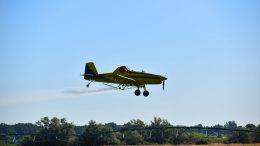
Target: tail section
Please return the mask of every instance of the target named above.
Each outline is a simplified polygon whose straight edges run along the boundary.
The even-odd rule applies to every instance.
[[[84,74],[88,76],[89,75],[93,75],[91,76],[96,75],[98,75],[98,73],[95,66],[93,62],[88,62],[90,63],[86,63],[85,69],[85,73]]]

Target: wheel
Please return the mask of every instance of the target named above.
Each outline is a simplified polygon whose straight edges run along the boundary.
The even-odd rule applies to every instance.
[[[140,90],[138,89],[136,90],[135,91],[135,95],[138,96],[141,94]]]
[[[146,98],[149,94],[149,93],[146,89],[143,93],[143,94]]]

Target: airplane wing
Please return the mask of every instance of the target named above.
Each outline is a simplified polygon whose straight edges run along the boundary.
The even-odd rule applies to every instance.
[[[118,77],[122,79],[129,81],[135,82],[137,81],[132,78],[127,77],[122,75],[117,74],[117,78]]]
[[[119,74],[114,75],[116,76],[111,76],[109,77],[103,76],[103,78],[113,81],[117,80],[118,79],[128,82],[130,81],[131,82],[136,82],[136,80],[132,78],[127,77]]]
[[[108,83],[109,84],[105,83],[102,84],[118,89],[122,90],[129,89],[133,88],[134,86],[132,85],[138,85],[138,81],[135,80],[135,79],[128,77],[118,74],[114,75],[116,76],[110,77],[103,77],[112,81],[114,81],[112,83],[112,85]],[[113,85],[113,84],[120,84],[116,86]]]

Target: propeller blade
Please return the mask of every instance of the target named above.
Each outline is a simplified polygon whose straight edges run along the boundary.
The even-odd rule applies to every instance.
[[[163,91],[165,86],[165,81],[163,81]]]

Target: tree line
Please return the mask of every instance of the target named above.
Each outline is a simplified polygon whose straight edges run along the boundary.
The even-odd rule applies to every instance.
[[[140,144],[144,145],[149,144],[199,144],[222,143],[260,143],[260,125],[248,124],[245,126],[239,126],[233,121],[229,121],[224,125],[216,125],[209,127],[205,127],[200,124],[193,126],[195,128],[185,128],[185,126],[180,126],[183,128],[171,128],[173,125],[165,119],[156,116],[148,125],[139,119],[134,119],[122,125],[117,124],[112,122],[103,124],[92,120],[85,126],[77,126],[69,122],[64,118],[60,119],[56,117],[51,118],[44,117],[34,124],[30,123],[21,123],[13,125],[0,124],[0,144],[15,144],[25,146],[45,146],[49,145],[56,146],[70,146],[93,145],[136,145]],[[235,130],[239,129],[241,131],[224,130],[226,129],[231,129]]]

